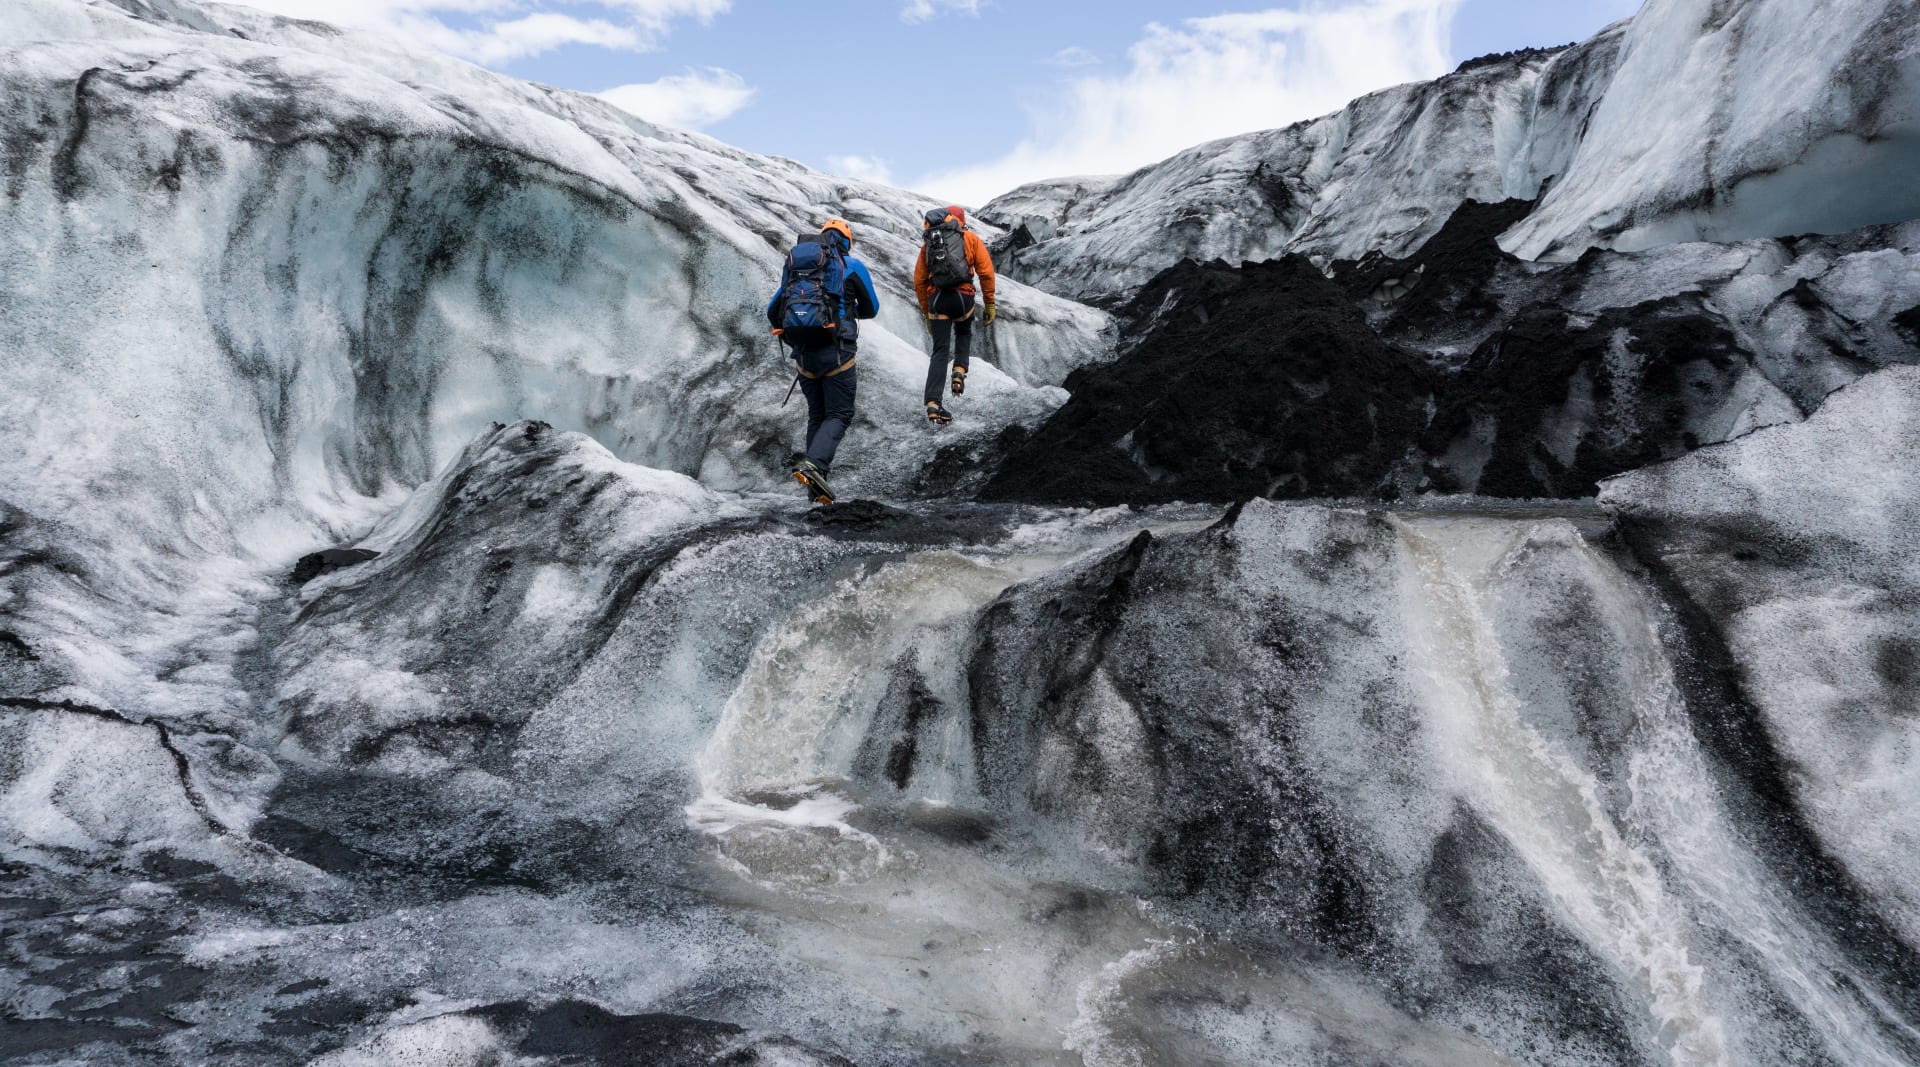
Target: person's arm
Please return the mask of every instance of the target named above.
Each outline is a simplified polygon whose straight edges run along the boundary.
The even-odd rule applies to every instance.
[[[932,287],[929,281],[929,274],[926,262],[926,250],[924,243],[917,256],[914,271],[914,286],[917,298],[922,310],[923,316],[928,313],[932,295]]]
[[[856,319],[873,319],[878,313],[879,307],[877,293],[865,264],[857,259],[848,261],[849,270],[848,281]]]
[[[996,276],[990,253],[984,240],[969,230],[967,237],[970,245],[977,255],[972,265],[980,280],[982,301],[990,306],[996,301]]]
[[[766,316],[771,327],[778,329],[780,322],[779,306],[781,294],[785,292],[790,279],[788,265],[783,264],[780,284],[766,307]]]

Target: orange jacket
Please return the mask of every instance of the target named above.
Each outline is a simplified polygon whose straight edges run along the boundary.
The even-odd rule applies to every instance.
[[[993,264],[985,242],[970,229],[964,232],[967,263],[980,282],[979,294],[985,303],[995,303],[996,278]],[[924,244],[916,260],[914,275],[915,289],[924,314],[937,290],[929,283]],[[959,286],[959,291],[968,295],[976,295],[976,288],[970,283]]]

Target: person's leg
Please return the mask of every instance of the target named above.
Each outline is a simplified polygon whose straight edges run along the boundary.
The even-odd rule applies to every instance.
[[[975,303],[973,297],[962,294],[960,302],[962,312],[955,320],[956,350],[951,381],[953,395],[958,396],[964,392],[965,379],[969,369],[974,330],[974,313]]]
[[[802,444],[804,450],[811,456],[811,443],[818,434],[826,416],[825,396],[822,379],[801,377],[800,389],[806,401],[808,412],[806,431]]]
[[[973,297],[968,296],[963,299],[964,310],[961,317],[957,318],[955,328],[957,337],[954,366],[963,370],[969,368],[974,331],[975,303]]]
[[[938,401],[945,383],[953,334],[953,323],[945,319],[933,319],[929,323],[933,344],[925,390],[924,400],[930,402]]]
[[[850,367],[842,373],[819,381],[826,416],[811,438],[806,457],[823,470],[830,470],[836,452],[854,417],[857,382],[857,367]]]

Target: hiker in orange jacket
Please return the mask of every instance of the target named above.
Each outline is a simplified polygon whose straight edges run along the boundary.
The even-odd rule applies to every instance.
[[[924,395],[927,419],[935,425],[946,425],[953,420],[939,399],[951,351],[953,364],[950,385],[953,396],[962,395],[970,360],[977,295],[984,305],[985,323],[992,326],[996,317],[994,268],[987,247],[978,235],[966,229],[965,209],[952,205],[927,212],[923,224],[923,245],[915,265],[915,289],[924,314],[928,319],[933,345]],[[977,291],[973,283],[977,275],[980,284]]]

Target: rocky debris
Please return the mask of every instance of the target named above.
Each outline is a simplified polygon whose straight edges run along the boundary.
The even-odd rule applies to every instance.
[[[1900,313],[1892,320],[1895,326],[1913,340],[1916,345],[1920,345],[1920,306],[1915,306]]]
[[[1466,60],[1459,64],[1454,73],[1459,73],[1489,67],[1493,67],[1520,61],[1551,57],[1574,47],[1574,42],[1560,47],[1530,48],[1487,54]]]
[[[1026,509],[1007,506],[983,506],[961,499],[949,501],[921,500],[908,509],[870,500],[844,501],[807,510],[800,519],[807,533],[853,542],[877,542],[918,546],[991,544],[1003,538],[1011,526],[1021,518]]]
[[[1443,347],[1459,348],[1464,338],[1484,337],[1509,308],[1503,298],[1516,276],[1526,273],[1519,260],[1498,247],[1498,236],[1533,209],[1534,202],[1516,199],[1487,205],[1473,200],[1458,207],[1438,233],[1410,256],[1397,259],[1377,251],[1357,262],[1335,262],[1327,270],[1349,297],[1363,305],[1379,332],[1394,340],[1432,353]]]
[[[1493,497],[1586,497],[1594,494],[1601,479],[1701,447],[1701,430],[1735,394],[1750,366],[1745,354],[1724,323],[1687,298],[1679,297],[1583,319],[1556,307],[1541,307],[1524,312],[1481,348],[1436,396],[1436,411],[1420,441],[1428,487],[1439,492],[1470,492]]]
[[[1186,263],[1165,273],[1140,292],[1125,314],[1142,325],[1138,341],[1114,363],[1083,369],[1068,379],[1069,402],[1029,435],[1009,438],[1009,452],[981,493],[987,499],[1096,505],[1191,500],[1224,501],[1246,496],[1339,496],[1390,491],[1390,476],[1423,424],[1423,406],[1432,391],[1431,373],[1418,357],[1380,339],[1356,305],[1303,256],[1260,264]]]
[[[839,502],[810,509],[805,516],[805,522],[823,527],[870,529],[897,524],[913,517],[909,511],[872,500],[853,500]]]
[[[580,1067],[611,1067],[639,1063],[664,1067],[705,1067],[721,1063],[737,1067],[853,1067],[852,1062],[836,1055],[817,1052],[787,1038],[751,1034],[740,1026],[669,1013],[618,1014],[584,1001],[562,1000],[537,1008],[527,1002],[507,1002],[468,1010],[464,1015],[486,1021],[522,1056],[548,1058]]]
[[[1879,227],[1839,237],[1692,246],[1645,254],[1591,252],[1570,265],[1530,265],[1500,249],[1496,238],[1530,203],[1464,204],[1430,242],[1403,258],[1378,254],[1329,266],[1329,278],[1297,255],[1265,264],[1183,263],[1159,276],[1120,312],[1129,325],[1118,360],[1084,368],[1067,380],[1071,400],[1034,431],[1011,430],[971,462],[997,466],[981,494],[987,499],[1083,504],[1234,500],[1248,496],[1395,496],[1421,491],[1519,498],[1592,496],[1601,480],[1769,425],[1799,419],[1833,389],[1879,366],[1920,361],[1911,313],[1877,310],[1920,294],[1920,227]]]
[[[292,582],[297,585],[304,585],[321,576],[377,558],[379,553],[367,549],[349,548],[333,548],[311,553],[303,557],[297,562],[290,575]]]

